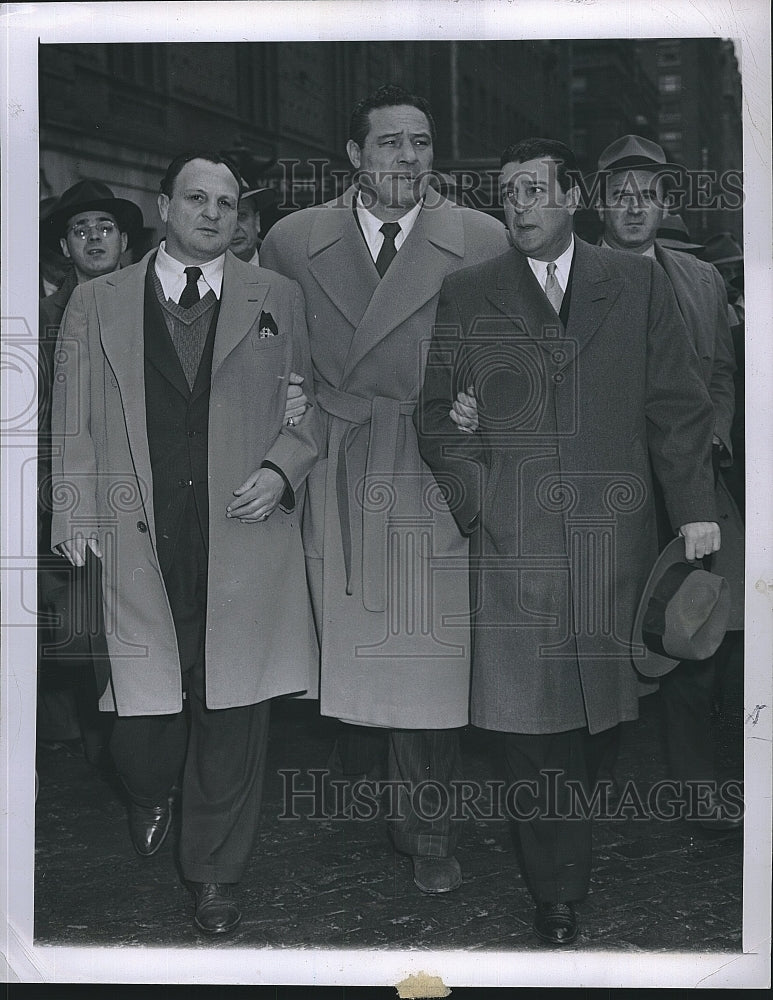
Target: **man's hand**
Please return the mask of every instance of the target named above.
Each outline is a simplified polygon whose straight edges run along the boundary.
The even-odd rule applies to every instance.
[[[308,405],[308,400],[303,392],[302,385],[304,377],[292,372],[289,375],[287,397],[284,418],[284,422],[289,426],[293,426],[300,422]]]
[[[88,538],[79,533],[73,538],[58,544],[55,548],[56,552],[69,561],[72,566],[79,567],[85,567],[87,547],[91,550],[97,558],[102,558],[102,553],[97,536],[92,536]]]
[[[461,432],[472,434],[478,429],[478,420],[477,403],[474,393],[474,388],[469,386],[466,393],[459,392],[449,413],[451,419]]]
[[[685,556],[688,561],[698,560],[719,550],[721,541],[719,524],[713,522],[697,522],[686,524],[680,527],[679,534],[685,538]]]
[[[276,507],[284,492],[286,484],[281,475],[269,468],[261,468],[251,475],[243,484],[233,491],[236,498],[226,509],[226,517],[239,519],[242,523],[251,523],[266,520]]]

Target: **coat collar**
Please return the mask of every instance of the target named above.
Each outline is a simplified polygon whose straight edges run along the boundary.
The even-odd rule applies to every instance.
[[[345,378],[366,354],[436,295],[448,270],[449,254],[463,260],[465,247],[462,213],[430,186],[427,191],[424,205],[412,229],[383,279],[379,277],[354,215],[353,206],[356,190],[350,187],[339,199],[313,211],[317,213],[309,235],[308,249],[310,270],[329,298],[355,329],[344,373]]]
[[[587,244],[575,236],[575,250],[568,321],[565,327],[549,304],[524,255],[515,249],[498,258],[495,288],[488,293],[489,301],[516,324],[517,328],[535,339],[547,350],[553,350],[555,335],[576,339],[578,353],[589,343],[622,290],[622,281],[611,272],[604,260],[604,252]]]

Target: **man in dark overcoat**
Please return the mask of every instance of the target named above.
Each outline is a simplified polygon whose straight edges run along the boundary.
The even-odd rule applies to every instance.
[[[158,203],[167,238],[139,263],[76,288],[63,319],[54,386],[53,430],[59,448],[54,463],[52,546],[76,566],[95,556],[102,560],[103,602],[111,665],[110,683],[100,706],[118,711],[109,748],[129,797],[130,830],[136,851],[145,856],[158,852],[171,826],[172,789],[182,770],[179,864],[195,894],[195,926],[209,934],[227,934],[242,917],[233,892],[249,860],[259,815],[271,697],[308,689],[317,654],[297,510],[305,479],[318,454],[318,423],[313,398],[303,296],[296,283],[241,261],[227,251],[235,229],[240,180],[234,166],[216,154],[202,153],[175,158],[162,180]],[[304,375],[311,408],[297,427],[284,419],[289,372]]]
[[[596,176],[599,192],[598,212],[604,227],[601,245],[650,257],[663,266],[673,291],[690,340],[698,355],[702,376],[714,408],[713,451],[717,512],[722,531],[722,548],[712,563],[712,569],[729,580],[735,610],[729,627],[734,630],[743,629],[743,524],[721,472],[733,462],[732,427],[734,411],[734,376],[736,365],[724,283],[718,269],[694,256],[662,245],[656,234],[670,207],[669,172],[677,183],[683,168],[667,163],[664,151],[656,142],[636,135],[624,135],[605,148],[599,156]],[[700,661],[685,660],[660,679],[671,777],[683,783],[699,781],[717,784],[711,721],[716,678],[715,657]],[[713,814],[709,807],[701,817],[693,817],[690,821],[710,830],[740,830],[742,820]],[[677,526],[669,524],[661,501],[658,505],[661,548],[670,541]],[[727,636],[724,644],[738,646],[738,637]]]
[[[332,202],[287,216],[272,228],[260,250],[261,262],[298,281],[304,289],[318,405],[324,415],[326,447],[309,480],[304,520],[304,541],[321,646],[320,704],[322,713],[359,726],[389,730],[388,776],[406,789],[389,827],[395,846],[413,859],[414,881],[423,892],[448,892],[461,884],[451,812],[432,802],[415,807],[419,785],[447,787],[458,771],[458,729],[467,723],[470,649],[466,541],[460,534],[419,452],[412,420],[441,282],[448,273],[499,254],[507,247],[505,228],[486,215],[448,202],[430,185],[435,127],[426,101],[389,85],[360,102],[352,115],[346,152],[356,172],[356,184]]]
[[[590,246],[573,236],[573,216],[579,202],[574,155],[562,142],[533,138],[504,151],[500,179],[512,249],[496,259],[447,277],[441,292],[434,336],[416,416],[422,454],[442,483],[460,528],[472,536],[474,579],[474,641],[470,721],[503,734],[503,757],[516,799],[509,804],[517,818],[527,883],[537,903],[533,927],[540,939],[555,945],[570,943],[578,934],[574,902],[586,895],[591,867],[590,812],[572,809],[571,782],[590,791],[604,738],[622,721],[637,718],[639,696],[647,691],[631,662],[631,631],[637,603],[658,551],[649,456],[662,483],[669,514],[685,538],[687,557],[700,558],[719,547],[719,530],[715,521],[711,453],[713,409],[665,272],[649,259]],[[461,434],[452,415],[460,389],[476,397],[480,424],[473,433]]]

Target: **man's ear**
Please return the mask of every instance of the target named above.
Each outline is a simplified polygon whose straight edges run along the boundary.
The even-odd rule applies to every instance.
[[[571,215],[575,214],[580,204],[581,194],[579,185],[575,184],[567,191],[565,206],[569,211]]]
[[[350,139],[347,143],[346,148],[347,154],[352,165],[355,169],[359,169],[361,164],[361,150],[357,143]]]
[[[126,250],[128,245],[128,234],[124,232],[121,232],[121,251],[122,255]]]
[[[166,223],[168,216],[169,196],[163,193],[159,193],[157,201],[158,209],[162,222]]]
[[[66,259],[70,259],[71,256],[70,253],[66,238],[60,238],[59,242],[62,253]]]

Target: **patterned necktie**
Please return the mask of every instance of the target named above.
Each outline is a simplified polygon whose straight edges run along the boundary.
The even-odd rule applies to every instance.
[[[199,267],[194,266],[183,269],[186,276],[186,285],[180,297],[178,304],[182,309],[188,309],[200,301],[200,296],[197,283],[202,272]]]
[[[556,265],[554,261],[547,264],[547,274],[544,289],[547,297],[556,312],[560,313],[563,297],[563,293],[556,277]]]
[[[397,235],[401,230],[399,223],[385,223],[380,227],[380,231],[384,236],[384,240],[375,263],[380,276],[383,277],[397,252],[395,244],[395,239]]]

